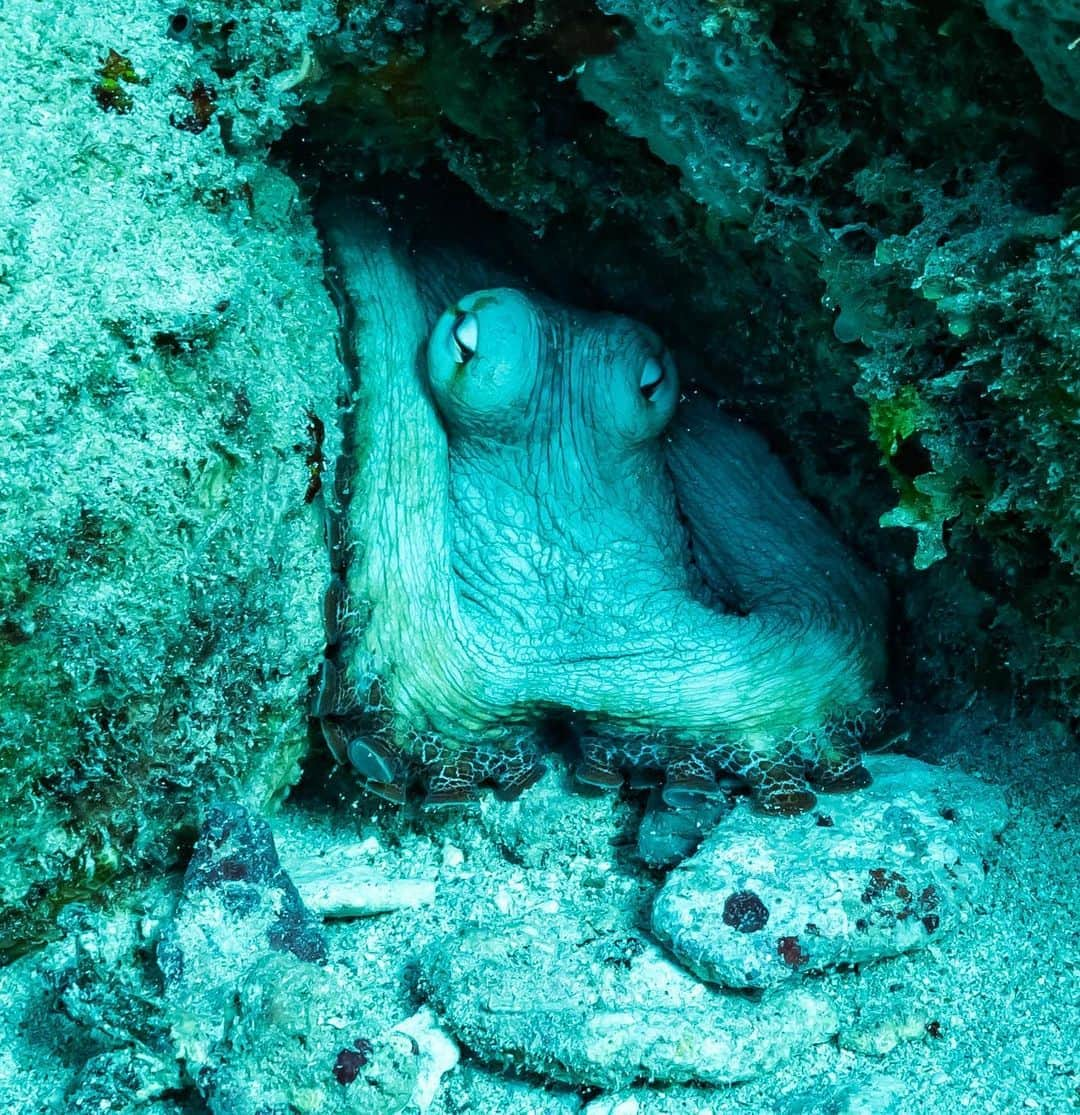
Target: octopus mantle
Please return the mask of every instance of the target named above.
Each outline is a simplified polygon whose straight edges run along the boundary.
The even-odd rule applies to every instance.
[[[791,814],[811,807],[817,789],[847,789],[866,783],[859,741],[875,714],[883,666],[883,592],[802,497],[763,442],[699,393],[682,394],[672,358],[654,332],[624,317],[580,312],[506,285],[475,262],[440,250],[406,250],[372,209],[336,198],[319,211],[357,384],[329,520],[334,574],[326,599],[328,650],[314,710],[337,757],[350,759],[373,792],[399,802],[412,782],[423,783],[429,809],[469,801],[482,783],[513,797],[543,773],[537,735],[552,717],[574,724],[582,750],[575,777],[587,786],[618,787],[628,767],[662,772],[665,801],[677,806],[718,792],[718,775],[737,775],[765,810]]]

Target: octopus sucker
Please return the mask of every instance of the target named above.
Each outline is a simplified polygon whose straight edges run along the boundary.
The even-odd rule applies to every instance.
[[[701,755],[688,750],[685,754],[675,756],[667,763],[664,773],[664,782],[661,794],[663,803],[670,808],[692,807],[703,801],[716,797],[720,791],[716,773]]]
[[[881,718],[885,603],[882,585],[840,543],[822,516],[803,498],[761,437],[721,412],[703,390],[681,387],[674,358],[656,332],[626,317],[577,310],[521,288],[463,252],[414,244],[375,206],[337,194],[320,202],[318,216],[357,382],[334,486],[341,505],[331,538],[333,575],[325,599],[328,654],[314,706],[335,755],[350,760],[371,791],[398,802],[418,782],[432,811],[469,804],[483,785],[508,798],[526,790],[545,770],[536,736],[551,717],[568,719],[581,731],[580,785],[614,791],[631,771],[654,771],[667,805],[682,808],[712,797],[735,775],[765,811],[787,816],[813,807],[814,790],[848,790],[866,784],[859,743]]]

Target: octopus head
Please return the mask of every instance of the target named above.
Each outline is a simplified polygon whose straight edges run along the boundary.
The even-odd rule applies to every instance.
[[[594,450],[602,456],[618,456],[627,449],[657,438],[673,416],[679,393],[676,365],[660,340],[649,328],[625,318],[572,311],[511,288],[477,291],[457,300],[436,322],[428,346],[428,372],[433,393],[449,437],[487,437],[510,443],[572,430],[576,440],[566,439],[567,446],[582,446],[581,432],[588,431]]]

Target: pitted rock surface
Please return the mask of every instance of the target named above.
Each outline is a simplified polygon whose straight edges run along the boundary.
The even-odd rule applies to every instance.
[[[859,964],[921,948],[952,933],[969,912],[983,884],[995,837],[1005,826],[1008,815],[1002,792],[969,776],[900,756],[879,756],[866,760],[875,781],[859,794],[819,800],[815,813],[773,824],[743,806],[735,810],[705,841],[698,852],[672,872],[653,904],[652,925],[657,936],[687,968],[705,980],[734,988],[768,988],[841,965]]]
[[[832,1004],[810,988],[783,988],[758,1001],[705,986],[668,959],[655,945],[635,933],[603,932],[564,914],[469,928],[428,948],[421,959],[421,987],[460,1041],[487,1061],[574,1084],[616,1089],[644,1079],[654,1083],[730,1083],[758,1076],[836,1033],[838,1022]]]
[[[172,923],[163,930],[156,957],[164,979],[163,1011],[176,1058],[196,1084],[212,1115],[270,1115],[298,1111],[317,1111],[330,1115],[391,1115],[408,1105],[420,1070],[415,1041],[406,1034],[372,1025],[365,987],[352,970],[330,963],[321,927],[304,906],[294,884],[280,864],[269,824],[236,803],[212,805],[185,875],[184,886]]]

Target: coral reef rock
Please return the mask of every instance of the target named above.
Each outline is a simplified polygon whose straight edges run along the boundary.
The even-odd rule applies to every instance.
[[[399,1029],[383,1033],[365,1023],[362,984],[354,974],[329,963],[323,934],[280,865],[268,824],[235,804],[212,806],[188,869],[175,920],[163,933],[157,956],[165,981],[165,1008],[177,1052],[215,1115],[253,1115],[269,1111],[333,1112],[390,1115],[410,1102],[422,1065],[419,1041]]]
[[[319,422],[332,455],[343,372],[333,347],[334,311],[323,286],[320,251],[296,183],[261,157],[237,158],[222,137],[223,118],[237,119],[232,99],[192,39],[171,39],[169,9],[154,2],[97,4],[9,4],[0,20],[0,67],[13,77],[0,88],[0,385],[0,741],[0,951],[56,936],[55,909],[147,865],[170,866],[206,803],[227,796],[263,808],[296,779],[307,743],[304,697],[321,649],[319,594],[326,567],[319,503],[312,497]],[[249,5],[237,36],[258,35],[258,18]],[[203,43],[212,17],[199,12]]]
[[[575,1084],[617,1089],[644,1078],[656,1083],[729,1083],[756,1077],[835,1033],[838,1019],[829,1001],[806,988],[780,988],[760,1001],[705,986],[673,963],[657,947],[638,935],[604,932],[569,916],[553,915],[546,918],[512,919],[495,926],[471,926],[427,949],[421,960],[421,986],[457,1038],[487,1061]]]
[[[774,824],[744,808],[738,809],[708,837],[697,853],[674,870],[653,904],[652,927],[684,965],[703,979],[734,988],[767,988],[797,979],[804,973],[867,962],[924,947],[950,933],[969,915],[987,870],[985,858],[1008,819],[1004,796],[998,790],[964,774],[898,756],[880,756],[867,760],[875,782],[860,793],[820,802],[816,813]]]

